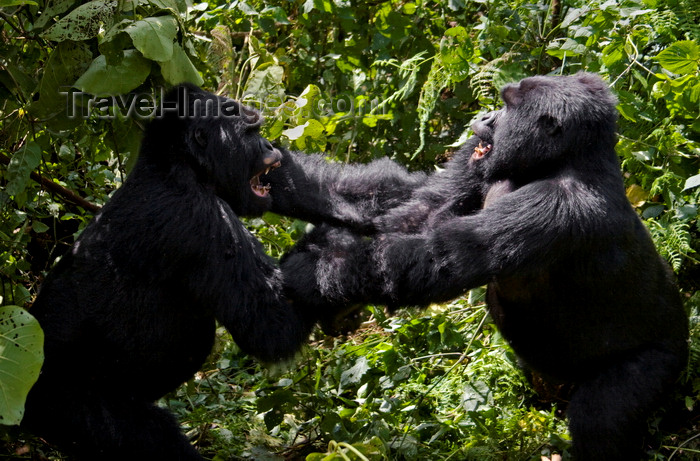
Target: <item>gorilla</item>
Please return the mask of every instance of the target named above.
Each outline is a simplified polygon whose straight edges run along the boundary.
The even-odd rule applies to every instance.
[[[640,460],[646,421],[675,382],[687,359],[688,322],[671,270],[656,251],[647,230],[627,200],[616,153],[616,100],[599,76],[581,73],[570,76],[528,78],[502,88],[504,107],[477,120],[472,127],[476,137],[449,162],[443,172],[427,177],[396,170],[382,176],[371,163],[364,178],[357,167],[328,174],[333,165],[318,165],[312,160],[295,160],[273,173],[273,207],[297,216],[340,227],[318,226],[282,259],[282,269],[290,298],[315,304],[318,311],[331,312],[365,303],[384,304],[390,309],[448,301],[477,286],[487,285],[487,304],[495,323],[525,365],[553,383],[573,386],[573,393],[567,410],[576,460]],[[295,191],[276,205],[278,189]],[[361,185],[368,178],[383,182],[378,187]]]
[[[271,206],[270,187],[259,181],[262,174],[280,165],[281,153],[259,134],[262,117],[231,100],[217,96],[190,85],[181,85],[165,95],[159,114],[147,125],[138,161],[122,187],[118,189],[46,278],[31,309],[45,332],[45,361],[40,378],[28,397],[23,426],[81,460],[199,460],[203,459],[181,432],[173,415],[153,403],[191,377],[202,365],[214,344],[216,320],[225,326],[241,349],[267,362],[291,356],[305,342],[319,315],[302,301],[294,304],[285,297],[280,269],[237,218],[244,215],[259,215]]]

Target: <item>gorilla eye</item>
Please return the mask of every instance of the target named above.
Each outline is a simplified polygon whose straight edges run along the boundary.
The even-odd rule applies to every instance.
[[[198,127],[194,130],[194,137],[196,142],[202,147],[206,147],[207,143],[207,139],[205,134],[202,128]]]

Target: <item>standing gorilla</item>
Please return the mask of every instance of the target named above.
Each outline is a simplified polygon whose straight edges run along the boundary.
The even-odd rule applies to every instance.
[[[160,114],[147,127],[138,161],[131,174],[46,278],[31,311],[45,332],[45,361],[41,376],[28,397],[24,426],[82,460],[201,460],[170,413],[153,403],[188,379],[200,368],[214,343],[216,319],[224,325],[243,350],[264,360],[274,360],[291,356],[307,338],[317,314],[302,304],[291,304],[283,294],[281,272],[256,239],[242,225],[237,216],[262,214],[270,205],[269,187],[261,185],[260,175],[279,164],[281,154],[257,133],[262,119],[230,99],[221,98],[185,84],[166,94]]]
[[[506,107],[475,122],[473,131],[486,145],[475,149],[471,159],[452,166],[452,173],[462,169],[467,180],[460,186],[455,175],[435,175],[414,191],[406,204],[372,212],[373,226],[384,232],[375,239],[366,239],[341,229],[317,228],[286,257],[281,266],[292,297],[327,306],[347,306],[357,303],[381,303],[393,307],[447,301],[472,288],[488,283],[487,300],[490,312],[504,336],[527,365],[553,382],[575,384],[568,410],[574,455],[579,460],[639,460],[646,420],[675,381],[687,360],[688,322],[670,269],[657,253],[644,226],[626,198],[615,149],[616,103],[603,81],[595,75],[582,73],[567,77],[533,77],[505,87],[501,93]],[[468,197],[486,198],[486,208],[475,211]],[[426,186],[432,181],[455,189],[430,190]],[[333,188],[321,181],[316,188]]]

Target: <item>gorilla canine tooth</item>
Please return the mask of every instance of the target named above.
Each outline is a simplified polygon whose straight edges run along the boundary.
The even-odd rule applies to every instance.
[[[491,151],[492,145],[487,143],[484,147],[480,141],[479,144],[476,148],[475,146],[472,156],[475,159],[479,159],[481,158],[489,152]]]

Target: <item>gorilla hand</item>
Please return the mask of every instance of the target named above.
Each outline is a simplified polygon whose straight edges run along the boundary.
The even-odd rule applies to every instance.
[[[345,229],[332,227],[327,225],[320,225],[302,238],[291,251],[285,254],[280,261],[287,296],[292,300],[297,301],[313,308],[325,332],[331,334],[343,333],[356,329],[359,324],[358,310],[371,298],[378,278],[374,275],[371,252],[372,242],[369,238],[359,236]]]

